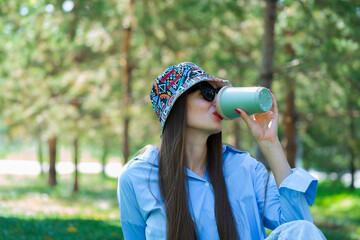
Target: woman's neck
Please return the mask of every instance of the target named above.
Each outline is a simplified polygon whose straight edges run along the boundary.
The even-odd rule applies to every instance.
[[[187,131],[186,148],[186,159],[187,157],[186,167],[201,177],[204,177],[207,163],[206,155],[207,153],[207,144],[206,144],[208,136],[206,135],[199,134],[195,134],[194,135],[192,131]]]

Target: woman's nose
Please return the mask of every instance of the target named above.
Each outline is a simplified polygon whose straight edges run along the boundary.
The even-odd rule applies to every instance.
[[[217,94],[215,94],[215,97],[211,104],[212,104],[212,106],[216,107],[216,102]]]

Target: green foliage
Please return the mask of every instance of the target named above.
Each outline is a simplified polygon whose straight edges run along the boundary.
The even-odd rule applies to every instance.
[[[311,209],[314,222],[324,233],[327,239],[360,239],[360,193],[359,189],[352,192],[340,182],[336,182],[328,180],[319,183],[317,195],[314,206]]]
[[[74,7],[69,10],[64,9],[62,1],[49,2],[44,0],[26,1],[15,0],[8,2],[0,1],[0,42],[0,87],[2,91],[0,98],[0,123],[6,130],[1,132],[10,141],[32,142],[36,139],[45,143],[50,137],[57,136],[62,145],[69,146],[77,137],[82,148],[94,148],[94,153],[98,159],[107,151],[121,156],[123,108],[123,75],[122,68],[124,28],[131,15],[125,1],[74,1]],[[323,1],[305,0],[301,1],[279,0],[276,24],[275,77],[272,89],[277,98],[281,116],[285,109],[286,88],[291,84],[296,84],[296,102],[298,135],[303,149],[302,157],[306,167],[341,172],[347,170],[351,156],[350,151],[359,156],[359,136],[351,133],[358,132],[360,101],[358,97],[360,90],[359,42],[360,6],[358,1]],[[147,144],[157,144],[160,140],[160,127],[149,101],[149,91],[156,76],[170,65],[185,61],[193,61],[215,76],[231,80],[234,86],[258,86],[263,26],[264,1],[201,1],[185,0],[177,1],[134,1],[134,25],[132,29],[130,59],[133,67],[130,136],[131,155]],[[253,141],[242,123],[241,127],[242,147],[251,152]],[[226,121],[224,131],[224,140],[233,144],[232,124]],[[282,117],[279,132],[282,137],[284,130]],[[357,159],[356,168],[360,167]]]
[[[359,51],[358,31],[356,25],[360,24],[360,17],[356,10],[360,8],[358,1],[337,1],[330,3],[326,1],[281,1],[277,23],[276,60],[278,67],[277,81],[274,86],[276,94],[288,84],[296,84],[296,103],[298,118],[298,132],[303,148],[303,159],[306,167],[316,168],[321,170],[341,172],[348,169],[351,156],[350,150],[358,154],[358,147],[351,146],[350,142],[359,142],[359,136],[351,134],[359,128],[358,108],[360,109],[358,98],[360,87],[358,67]],[[355,166],[359,167],[358,160]],[[281,101],[282,95],[279,95]]]

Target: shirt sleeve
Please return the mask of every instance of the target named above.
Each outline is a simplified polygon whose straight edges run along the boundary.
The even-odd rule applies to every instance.
[[[145,228],[146,224],[142,217],[137,201],[134,189],[130,177],[124,172],[119,178],[119,180],[117,192],[117,196],[118,202],[120,209],[120,216],[122,228],[123,233],[126,240],[130,240],[135,239],[144,240],[146,239],[145,234]]]
[[[317,180],[303,169],[298,168],[292,169],[292,173],[286,179],[285,177],[278,190],[274,177],[270,176],[267,189],[265,208],[265,213],[264,211],[265,191],[266,182],[269,174],[263,165],[264,164],[258,163],[255,170],[256,179],[255,177],[255,189],[257,196],[258,205],[261,215],[264,212],[264,226],[270,229],[274,229],[281,224],[297,220],[305,220],[313,222],[309,208],[314,202],[316,194]]]

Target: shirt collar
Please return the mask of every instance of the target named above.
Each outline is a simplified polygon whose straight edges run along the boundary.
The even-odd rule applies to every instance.
[[[149,145],[145,147],[147,148],[146,149],[144,153],[137,158],[144,161],[145,161],[153,165],[158,166],[159,164],[159,148],[157,146]]]
[[[140,160],[142,160],[147,162],[158,167],[159,165],[159,148],[156,146],[148,145],[144,153],[137,158]],[[195,178],[204,181],[208,181],[209,179],[207,168],[206,169],[204,178],[199,177],[199,176],[190,170],[186,168],[188,176],[191,178]]]

